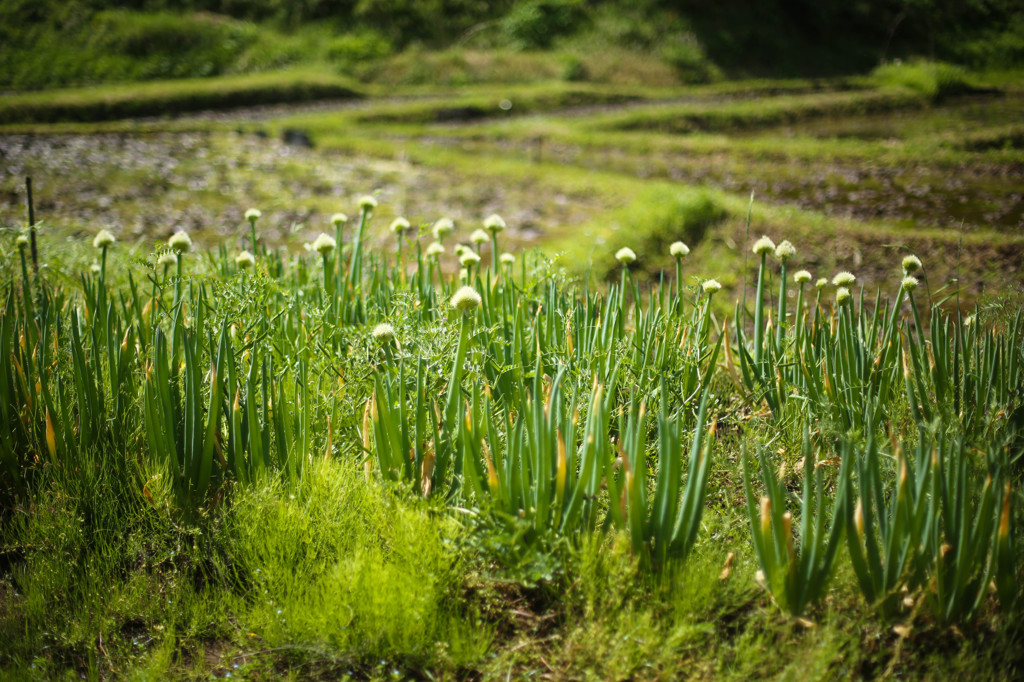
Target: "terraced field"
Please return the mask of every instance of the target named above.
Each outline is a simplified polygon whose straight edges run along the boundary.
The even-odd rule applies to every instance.
[[[595,257],[595,246],[627,240],[642,252],[641,262],[652,272],[668,261],[654,234],[665,221],[685,222],[685,217],[650,204],[673,204],[672,196],[695,191],[708,196],[723,213],[703,237],[701,268],[735,270],[752,194],[752,230],[782,230],[797,237],[815,235],[812,257],[824,267],[852,266],[863,248],[885,245],[910,249],[946,266],[932,271],[934,287],[959,275],[969,302],[982,293],[1010,290],[1024,282],[1020,264],[1024,239],[1024,132],[1017,116],[1024,108],[1024,88],[1009,81],[935,103],[910,90],[877,86],[864,78],[829,81],[748,81],[670,90],[616,89],[579,85],[472,88],[443,93],[401,93],[317,104],[247,108],[172,118],[77,124],[9,124],[0,138],[0,223],[14,226],[23,220],[23,175],[34,175],[40,218],[72,235],[100,223],[135,239],[168,234],[179,225],[220,240],[237,232],[245,206],[258,205],[268,212],[275,241],[317,232],[329,216],[369,187],[380,195],[384,217],[408,214],[424,226],[445,212],[460,222],[498,210],[509,217],[512,240],[565,254],[570,269],[602,276],[610,261]]]

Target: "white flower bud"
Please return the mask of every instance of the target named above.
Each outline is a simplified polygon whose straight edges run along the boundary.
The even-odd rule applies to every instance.
[[[246,250],[242,250],[235,258],[236,265],[241,269],[245,270],[254,267],[255,261],[253,254]]]
[[[922,264],[919,258],[913,255],[908,255],[902,259],[902,267],[905,273],[909,275],[914,273],[922,268]]]
[[[373,196],[365,195],[359,198],[359,203],[360,209],[367,212],[371,211],[378,206],[377,200]]]
[[[708,279],[701,284],[703,291],[709,295],[712,295],[722,289],[721,283],[714,279]]]
[[[435,222],[432,228],[432,231],[435,239],[440,239],[444,236],[450,234],[454,229],[454,223],[450,218],[444,217]]]
[[[94,248],[101,249],[107,247],[113,244],[117,240],[110,231],[103,229],[94,237],[93,244]]]
[[[669,251],[671,256],[677,259],[680,259],[686,256],[690,253],[689,247],[681,241],[671,243]]]
[[[389,229],[391,232],[399,236],[410,228],[410,223],[405,217],[398,217],[390,223]]]
[[[245,220],[252,222],[260,218],[262,214],[261,211],[255,208],[249,208],[245,213]]]
[[[498,214],[493,214],[484,219],[484,228],[493,233],[497,233],[506,229],[506,223]]]
[[[850,287],[855,283],[856,279],[855,275],[847,271],[842,271],[834,276],[832,280],[832,284],[838,287]]]
[[[326,234],[322,233],[313,241],[312,249],[323,255],[329,255],[336,247],[336,242],[334,238]]]
[[[455,292],[450,302],[452,307],[462,313],[466,314],[478,308],[482,304],[482,300],[479,294],[470,286],[463,286]]]
[[[385,323],[380,323],[374,327],[371,334],[375,341],[376,341],[382,345],[392,342],[395,338],[395,331],[392,325]]]
[[[192,243],[191,239],[187,232],[183,231],[177,231],[168,241],[169,248],[178,253],[183,253],[190,250]]]
[[[486,243],[490,241],[490,237],[484,230],[478,229],[472,233],[470,238],[473,243],[478,244],[482,244]]]
[[[788,240],[784,240],[775,247],[774,255],[781,263],[785,263],[796,254],[796,249]]]
[[[753,243],[752,252],[757,255],[761,255],[770,252],[774,252],[775,248],[774,242],[767,236],[763,236]]]
[[[636,260],[636,255],[634,251],[627,247],[623,247],[616,252],[615,257],[617,261],[624,265],[628,265]]]
[[[794,274],[793,278],[796,283],[800,284],[804,284],[810,282],[812,276],[810,272],[806,270],[800,270]]]

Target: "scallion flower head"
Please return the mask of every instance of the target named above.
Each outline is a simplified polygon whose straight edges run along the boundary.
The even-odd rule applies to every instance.
[[[815,287],[820,290],[828,286],[828,282],[827,278],[818,278],[815,283]]]
[[[493,214],[484,219],[484,228],[491,233],[497,233],[506,229],[506,223],[498,214]]]
[[[800,284],[804,284],[810,282],[812,276],[810,272],[806,270],[800,270],[794,274],[793,278],[796,283]]]
[[[322,233],[314,240],[312,248],[322,255],[329,255],[336,247],[336,242],[334,238],[324,233]]]
[[[761,255],[766,253],[773,252],[776,248],[774,243],[768,236],[764,235],[755,242],[752,248],[753,253],[757,255]]]
[[[796,250],[792,243],[787,240],[784,240],[775,247],[774,254],[776,259],[782,263],[785,263],[796,254]]]
[[[28,235],[20,234],[16,239],[16,244],[19,249],[25,248],[29,245],[30,241]]]
[[[480,256],[475,252],[469,249],[465,249],[459,258],[460,264],[464,267],[469,267],[478,265],[481,260]]]
[[[919,258],[914,255],[908,255],[902,259],[902,267],[905,274],[909,276],[922,268],[922,264]]]
[[[251,268],[255,265],[255,260],[253,254],[246,250],[242,250],[235,258],[236,265],[243,270]]]
[[[459,243],[454,246],[453,250],[457,258],[461,258],[462,254],[467,250],[466,246],[460,243]]]
[[[686,256],[690,253],[689,247],[681,241],[675,241],[670,246],[670,254],[673,258],[680,259]]]
[[[245,220],[252,222],[260,218],[262,214],[260,210],[255,208],[249,208],[245,213]]]
[[[905,291],[911,292],[918,286],[919,282],[915,277],[908,275],[902,279],[901,284],[901,288]]]
[[[703,282],[701,286],[704,292],[710,296],[722,289],[721,283],[714,279],[708,279]]]
[[[471,234],[470,238],[473,243],[478,244],[483,244],[489,242],[491,239],[489,235],[482,229],[477,229]]]
[[[103,229],[98,232],[94,238],[93,243],[94,248],[101,249],[111,245],[117,240],[110,231]]]
[[[444,253],[445,249],[443,245],[439,242],[436,241],[429,244],[425,252],[426,256],[434,258],[438,257]]]
[[[501,254],[499,259],[502,265],[511,267],[515,262],[515,257],[512,253],[506,253]]]
[[[840,305],[850,300],[851,296],[851,293],[849,289],[845,287],[839,287],[836,292],[836,302]]]
[[[338,212],[332,215],[331,219],[331,223],[336,227],[347,222],[348,218],[346,214]]]
[[[101,267],[99,263],[94,260],[90,267],[91,272],[98,275],[101,271]]]
[[[382,345],[390,343],[395,340],[395,331],[392,325],[385,323],[380,323],[374,327],[371,333],[372,336],[375,341]]]
[[[410,228],[410,223],[405,217],[398,217],[390,223],[389,230],[393,233],[400,236],[401,235]]]
[[[482,300],[479,294],[470,286],[463,286],[455,292],[450,301],[452,308],[465,315],[472,312],[482,304]]]
[[[371,211],[378,206],[378,202],[373,196],[369,195],[365,195],[359,198],[359,205],[361,210],[367,212]]]
[[[628,247],[623,247],[616,252],[615,257],[618,262],[624,265],[628,265],[636,260],[636,255],[634,251]]]
[[[847,271],[841,271],[833,277],[832,284],[838,287],[845,287],[847,288],[851,286],[855,283],[856,279],[855,275]]]
[[[168,245],[172,250],[178,253],[183,253],[190,250],[192,243],[191,239],[187,232],[183,231],[178,231],[169,238]]]
[[[172,251],[169,251],[162,254],[157,260],[157,266],[167,266],[174,265],[177,261],[177,257],[176,253]]]
[[[454,223],[450,218],[444,217],[436,221],[432,227],[432,231],[435,239],[440,239],[454,231]]]

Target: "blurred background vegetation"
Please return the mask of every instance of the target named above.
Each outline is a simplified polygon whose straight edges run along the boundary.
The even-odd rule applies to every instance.
[[[317,66],[368,82],[446,84],[559,77],[566,80],[670,84],[755,76],[822,76],[865,71],[882,61],[918,57],[953,62],[974,69],[1008,68],[1024,62],[1024,5],[1013,0],[891,0],[851,3],[844,0],[681,1],[517,0],[165,0],[0,0],[0,90],[26,90],[105,83],[262,72],[288,67]]]

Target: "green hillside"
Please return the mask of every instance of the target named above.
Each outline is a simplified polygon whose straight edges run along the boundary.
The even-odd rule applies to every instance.
[[[1,0],[0,5],[0,89],[31,90],[54,87],[261,72],[288,67],[315,67],[367,81],[414,83],[524,80],[534,78],[668,84],[742,76],[815,76],[864,71],[884,60],[917,56],[954,62],[973,68],[1006,68],[1024,61],[1024,9],[1009,0],[983,0],[959,3],[893,1],[873,3],[817,2],[707,3],[648,0],[638,3],[573,0],[436,0],[427,3],[398,0],[306,0],[298,3],[267,0],[190,0],[179,3],[154,0],[115,3],[98,0]]]

